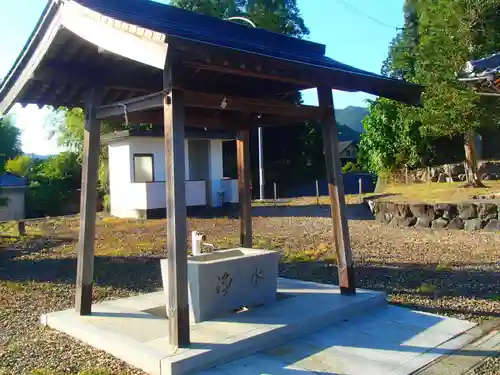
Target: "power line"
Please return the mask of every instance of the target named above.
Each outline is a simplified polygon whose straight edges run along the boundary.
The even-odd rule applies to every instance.
[[[371,21],[375,22],[381,26],[391,28],[391,29],[402,30],[403,28],[390,24],[387,23],[376,18],[371,16],[365,12],[361,11],[349,3],[345,0],[335,0],[344,6],[360,16],[364,17],[371,20]]]

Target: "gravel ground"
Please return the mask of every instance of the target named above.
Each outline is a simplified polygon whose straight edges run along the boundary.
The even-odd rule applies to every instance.
[[[500,357],[499,356],[492,358],[488,358],[483,364],[472,372],[471,375],[490,375],[494,374],[496,375],[500,374]]]
[[[74,295],[75,251],[78,226],[77,216],[36,221],[28,224],[29,237],[23,240],[0,235],[0,375],[33,374],[41,375],[68,374],[96,375],[113,374],[143,374],[110,356],[73,340],[66,336],[40,326],[39,318],[42,313],[72,307]],[[450,316],[481,322],[488,318],[500,316],[500,234],[479,232],[475,233],[391,228],[372,221],[351,219],[350,226],[353,249],[357,265],[356,276],[360,287],[386,291],[393,303]],[[96,279],[94,300],[109,299],[158,290],[161,284],[158,258],[165,253],[164,221],[131,221],[100,216],[97,231],[95,275]],[[335,284],[337,276],[331,245],[331,219],[326,218],[329,208],[304,205],[299,207],[261,208],[254,211],[254,246],[281,249],[284,257],[280,272],[284,276]],[[189,230],[195,229],[206,232],[208,240],[221,248],[236,245],[238,221],[230,216],[218,218],[190,218]],[[500,374],[500,359],[487,360],[474,374]],[[0,234],[9,233],[13,227],[3,225]]]

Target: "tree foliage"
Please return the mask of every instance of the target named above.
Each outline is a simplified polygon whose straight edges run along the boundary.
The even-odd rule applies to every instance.
[[[310,33],[300,13],[296,0],[172,0],[170,4],[178,7],[203,14],[225,19],[236,16],[243,16],[248,18],[260,28],[296,37],[302,37]]]
[[[500,3],[496,0],[406,0],[405,5],[405,27],[392,42],[389,48],[389,55],[382,68],[382,74],[425,85],[422,108],[414,109],[381,98],[370,105],[371,113],[365,121],[367,132],[362,141],[362,153],[371,170],[377,171],[388,170],[402,165],[417,166],[433,160],[433,145],[436,139],[445,137],[449,139],[458,136],[464,137],[465,157],[469,166],[471,183],[480,184],[480,179],[477,175],[477,161],[475,155],[475,132],[486,127],[497,126],[500,121],[498,100],[478,96],[468,87],[458,81],[456,75],[469,59],[480,58],[498,51],[500,44]]]
[[[21,148],[21,140],[20,142],[21,131],[14,124],[13,118],[10,116],[6,116],[0,119],[0,173],[2,173],[4,169],[5,164],[7,160],[12,159],[22,153]]]
[[[14,158],[21,153],[21,144],[20,139],[21,133],[19,129],[14,125],[13,119],[10,115],[5,117],[0,117],[0,175],[4,173],[5,169],[5,164],[7,160]],[[0,207],[3,207],[7,205],[8,201],[6,198],[0,196]],[[1,189],[0,194],[1,196]]]
[[[377,173],[384,171],[390,171],[403,166],[416,167],[426,162],[425,158],[429,156],[429,147],[428,142],[420,133],[419,128],[420,124],[415,118],[413,113],[414,109],[388,99],[381,98],[370,102],[369,107],[370,114],[363,121],[366,133],[362,134],[359,157],[361,163],[370,171]]]
[[[15,174],[19,176],[27,176],[29,171],[32,164],[32,158],[28,155],[20,155],[13,159],[9,159],[5,165],[5,171]]]
[[[418,8],[420,19],[420,41],[418,49],[418,60],[416,66],[416,80],[425,86],[424,107],[420,112],[423,125],[423,131],[433,136],[447,136],[465,133],[498,122],[498,100],[477,96],[472,89],[458,81],[456,75],[470,58],[479,58],[497,51],[500,44],[492,45],[491,40],[499,39],[500,31],[500,14],[491,14],[488,10],[494,4],[500,11],[500,5],[497,1],[481,0],[455,1],[447,0],[438,2],[420,0]],[[496,22],[496,28],[483,27]]]
[[[33,162],[29,172],[30,188],[27,195],[26,204],[27,213],[29,217],[51,216],[68,214],[78,212],[79,196],[79,190],[81,183],[82,168],[79,159],[79,154],[72,152],[63,152],[58,155],[50,157],[45,160],[38,160]]]

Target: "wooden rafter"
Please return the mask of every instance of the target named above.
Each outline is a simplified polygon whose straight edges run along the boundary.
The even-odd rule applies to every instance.
[[[142,78],[138,81],[131,78],[124,80],[124,74],[118,75],[110,71],[89,70],[89,68],[78,64],[59,63],[51,62],[39,68],[33,76],[33,80],[46,82],[46,81],[63,84],[70,82],[75,85],[84,86],[89,86],[94,82],[98,82],[103,87],[122,90],[148,93],[155,91],[159,88],[158,79],[153,79],[149,80]]]
[[[280,60],[266,56],[264,50],[261,55],[244,52],[234,49],[229,52],[216,46],[206,44],[195,41],[191,41],[177,40],[171,37],[168,42],[176,45],[180,48],[184,49],[185,56],[190,58],[184,60],[183,64],[193,68],[235,75],[252,77],[277,82],[283,82],[292,83],[302,88],[310,88],[315,87],[317,83],[315,77],[308,72],[305,72],[287,61],[286,58]]]
[[[306,79],[294,78],[292,74],[279,73],[278,69],[274,69],[269,72],[263,72],[260,65],[256,65],[252,67],[242,63],[235,66],[230,65],[229,60],[218,64],[213,63],[191,62],[186,63],[186,66],[198,69],[210,71],[230,74],[251,77],[273,81],[283,82],[296,84],[306,88],[315,86],[312,80]]]

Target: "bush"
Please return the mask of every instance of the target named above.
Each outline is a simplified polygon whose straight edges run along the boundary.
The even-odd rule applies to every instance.
[[[81,176],[82,170],[78,160],[77,154],[69,152],[65,152],[58,155],[39,162],[33,167],[33,171],[30,175],[30,187],[27,193],[26,200],[26,212],[28,217],[58,216],[68,214],[73,214],[79,212],[79,190],[81,182]]]
[[[103,197],[103,210],[108,213],[109,213],[111,209],[110,202],[110,196],[109,194],[105,194]]]
[[[13,159],[9,159],[5,164],[5,171],[6,171],[19,176],[27,176],[30,168],[32,164],[32,158],[27,155],[20,155]]]
[[[352,161],[348,161],[342,168],[342,173],[347,173],[362,172],[362,168],[359,167],[357,163],[353,163]]]

